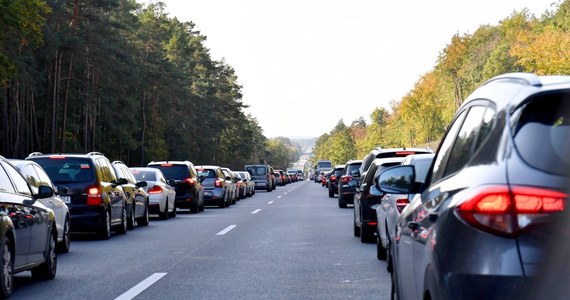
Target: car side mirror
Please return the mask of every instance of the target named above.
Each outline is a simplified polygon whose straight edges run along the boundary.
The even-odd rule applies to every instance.
[[[376,185],[381,191],[385,193],[396,194],[408,194],[412,193],[414,187],[415,179],[415,169],[413,165],[401,165],[399,166],[391,167],[384,170],[374,179]]]
[[[120,185],[124,185],[129,183],[128,182],[126,178],[119,178],[117,182],[119,186]]]
[[[38,198],[41,199],[52,197],[54,195],[54,191],[52,188],[52,187],[44,185],[40,185],[38,191]]]
[[[174,179],[168,179],[167,182],[170,186],[174,186],[176,182],[175,181]]]
[[[145,181],[139,181],[141,182],[137,182],[136,185],[137,187],[142,188],[140,187],[145,187],[147,186],[147,182]]]
[[[64,186],[58,185],[56,185],[55,188],[54,192],[59,195],[62,194],[67,194],[68,192],[68,188]]]

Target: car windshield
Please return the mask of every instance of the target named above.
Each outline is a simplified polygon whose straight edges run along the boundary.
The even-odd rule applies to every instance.
[[[33,160],[42,166],[52,181],[57,184],[62,183],[87,182],[94,180],[94,170],[91,165],[91,160],[83,158],[73,157],[53,156],[55,157],[35,158]]]

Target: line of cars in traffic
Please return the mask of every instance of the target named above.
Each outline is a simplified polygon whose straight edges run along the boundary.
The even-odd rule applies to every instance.
[[[254,195],[256,189],[273,190],[275,186],[271,167],[267,165],[246,165],[243,171],[233,171],[228,168],[212,165],[195,165],[188,161],[154,161],[143,167],[129,167],[121,161],[111,161],[100,152],[81,154],[45,154],[34,151],[25,160],[0,158],[0,298],[10,297],[13,286],[13,274],[30,270],[35,279],[54,279],[57,267],[57,254],[70,251],[71,233],[94,234],[101,239],[109,239],[113,230],[117,234],[124,234],[138,226],[148,226],[151,214],[157,214],[161,220],[177,216],[177,209],[188,209],[191,214],[203,211],[205,206],[228,207],[240,200]]]
[[[392,279],[391,299],[542,299],[546,297],[566,297],[555,292],[561,287],[545,290],[542,286],[556,287],[544,279],[552,266],[562,263],[550,254],[566,248],[567,229],[564,222],[568,217],[567,207],[570,170],[570,76],[541,76],[525,73],[510,73],[491,78],[471,94],[458,109],[435,154],[419,149],[375,149],[361,161],[350,161],[334,169],[321,183],[327,185],[331,198],[338,194],[338,206],[344,208],[348,204],[354,204],[353,230],[363,243],[376,241],[378,259],[385,260]]]

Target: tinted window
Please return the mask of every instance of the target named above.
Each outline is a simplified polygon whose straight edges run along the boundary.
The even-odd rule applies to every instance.
[[[317,163],[317,169],[327,169],[332,168],[332,162],[330,161],[320,161],[318,162]]]
[[[199,176],[203,176],[207,178],[216,178],[216,172],[214,170],[210,169],[197,169],[198,175]]]
[[[15,192],[13,185],[12,187],[11,181],[8,176],[6,172],[3,167],[0,166],[0,192],[16,193]]]
[[[267,168],[262,166],[260,167],[247,167],[247,169],[246,169],[251,175],[255,176],[266,175],[266,172]]]
[[[33,165],[33,167],[38,175],[39,176],[40,184],[42,185],[53,186],[53,185],[49,177],[42,168],[36,165]]]
[[[19,172],[19,171],[12,166],[3,162],[2,163],[6,171],[9,175],[11,178],[17,193],[28,195],[32,195],[31,194],[30,190],[26,181]]]
[[[157,181],[156,177],[156,173],[152,171],[144,171],[134,170],[132,172],[137,181]]]
[[[541,95],[533,98],[527,105],[522,108],[522,112],[514,127],[514,142],[517,149],[522,158],[530,165],[541,170],[567,176],[570,168],[570,126],[570,92],[567,91],[563,93],[553,93]]]
[[[348,174],[350,175],[352,171],[358,170],[360,168],[361,164],[362,163],[357,163],[359,164],[348,164],[343,171],[343,174]]]
[[[416,178],[416,182],[425,182],[425,180],[427,173],[428,172],[431,165],[432,160],[426,160],[421,160],[417,161],[414,163],[415,167]]]
[[[94,170],[90,159],[71,157],[58,157],[56,158],[51,158],[47,157],[43,158],[37,158],[31,159],[41,165],[53,182],[57,184],[61,183],[80,182],[85,182],[92,181],[94,177]]]
[[[451,147],[465,116],[465,111],[462,111],[458,117],[455,120],[444,139],[436,156],[434,165],[433,170],[433,174],[431,180],[435,182],[443,177],[443,169],[446,162],[451,152]]]
[[[162,171],[165,176],[167,179],[182,180],[187,178],[190,176],[188,168],[186,165],[152,165],[148,167],[156,168]]]

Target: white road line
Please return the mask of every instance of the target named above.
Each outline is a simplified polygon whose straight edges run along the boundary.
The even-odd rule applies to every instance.
[[[274,202],[275,201],[270,201],[266,204],[273,204]]]
[[[284,195],[287,195],[287,192],[284,192]]]
[[[114,299],[117,300],[129,300],[134,298],[139,294],[159,280],[167,274],[168,273],[154,273],[130,289],[126,292]]]
[[[283,196],[278,196],[277,199],[281,198]]]
[[[261,209],[257,209],[253,211],[252,210],[251,214],[255,214],[261,211]]]
[[[238,225],[231,225],[227,227],[221,231],[216,234],[217,235],[224,235],[236,227]]]

